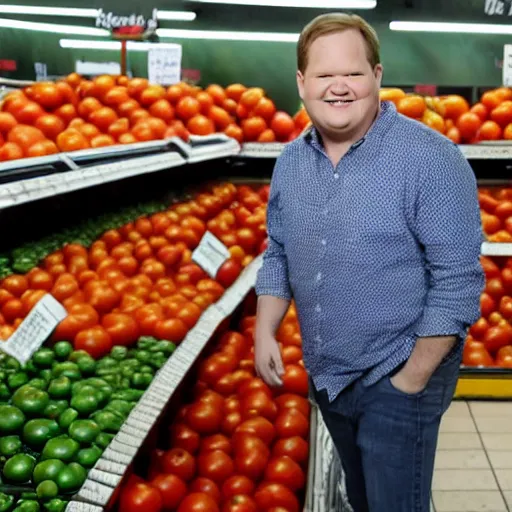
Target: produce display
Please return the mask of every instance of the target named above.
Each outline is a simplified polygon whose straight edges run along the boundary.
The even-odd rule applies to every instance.
[[[147,462],[140,464],[141,469],[127,477],[118,496],[117,509],[124,512],[148,511],[207,512],[299,512],[303,506],[308,465],[310,405],[308,399],[308,378],[302,362],[301,341],[295,308],[292,304],[278,332],[286,371],[281,388],[271,389],[255,375],[254,365],[253,334],[255,321],[254,306],[247,307],[237,329],[231,331],[228,326],[220,330],[212,342],[213,348],[198,364],[194,389],[177,410],[171,424],[163,420],[159,446],[151,452],[149,468]],[[141,456],[146,461],[148,456],[144,452]]]
[[[154,140],[177,136],[187,140],[190,134],[201,135],[224,133],[240,142],[287,142],[297,137],[310,121],[306,113],[301,109],[293,118],[285,112],[277,110],[273,101],[266,96],[263,89],[256,87],[248,88],[241,84],[232,84],[225,88],[215,84],[202,88],[181,83],[166,88],[149,83],[147,79],[102,75],[89,82],[73,72],[64,80],[56,82],[41,82],[6,95],[0,106],[0,161],[94,148]]]
[[[136,348],[129,350],[125,347],[114,347],[109,355],[96,361],[84,351],[75,351],[69,342],[60,341],[51,348],[40,348],[23,367],[13,358],[0,352],[0,468],[1,472],[0,505],[2,511],[35,512],[42,509],[51,512],[63,511],[69,498],[83,485],[89,469],[93,467],[122,425],[132,409],[152,380],[156,372],[176,348],[172,342],[141,338]],[[22,495],[22,500],[15,500],[15,495]]]
[[[505,87],[501,87],[493,90],[486,91],[475,105],[470,106],[465,98],[458,95],[451,95],[435,97],[425,97],[414,94],[406,94],[403,90],[396,88],[387,88],[380,91],[381,99],[394,102],[399,112],[409,117],[419,120],[433,129],[441,132],[456,143],[473,144],[481,141],[512,140],[512,89]]]
[[[481,213],[482,227],[488,241],[493,242],[512,242],[512,189],[507,187],[493,187],[485,188],[480,186],[478,196]]]
[[[186,202],[174,204],[165,210],[131,219],[126,224],[127,211],[91,224],[89,230],[68,231],[60,236],[14,250],[4,261],[7,273],[12,266],[19,272],[8,275],[0,283],[0,337],[7,340],[43,295],[49,293],[67,308],[68,315],[57,327],[52,336],[53,341],[71,341],[77,350],[84,350],[96,358],[104,356],[116,345],[130,346],[142,335],[179,343],[210,304],[217,301],[256,255],[264,250],[266,241],[265,213],[269,185],[260,186],[258,190],[226,183],[213,186]],[[210,278],[201,267],[191,260],[192,253],[207,230],[219,238],[229,249],[231,257],[219,270],[214,279]],[[62,241],[68,242],[62,247],[56,248]],[[112,225],[122,219],[123,225]],[[107,231],[97,232],[107,226]]]

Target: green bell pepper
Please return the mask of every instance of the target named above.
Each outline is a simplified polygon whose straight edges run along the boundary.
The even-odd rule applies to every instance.
[[[5,494],[6,493],[0,492],[0,512],[8,512],[13,508],[14,504],[14,496]]]
[[[87,416],[98,409],[99,401],[96,395],[89,394],[85,394],[80,393],[72,397],[70,404],[78,413],[82,415]]]
[[[77,420],[72,423],[69,428],[68,432],[70,437],[76,441],[82,444],[88,444],[92,443],[97,436],[101,431],[99,426],[95,422],[91,420],[86,419],[84,420]]]
[[[9,405],[0,405],[0,435],[7,435],[16,433],[20,431],[22,427],[25,422],[25,416],[23,412],[17,407]]]
[[[72,384],[70,379],[65,376],[61,376],[50,381],[50,386],[49,384],[48,391],[49,395],[53,398],[67,398],[71,395]]]
[[[115,433],[119,431],[122,426],[124,422],[123,416],[118,413],[115,413],[111,411],[103,410],[104,411],[99,411],[92,415],[92,417],[102,431],[106,431]]]
[[[30,416],[42,415],[49,402],[49,396],[45,391],[26,385],[17,390],[12,397],[12,404],[17,407],[24,413]]]
[[[7,457],[11,457],[16,454],[19,453],[22,447],[22,443],[19,436],[5,436],[0,438],[0,455]]]
[[[62,492],[66,492],[78,490],[82,486],[85,481],[87,477],[87,472],[79,463],[72,462],[60,471],[57,477],[57,484],[59,488]]]
[[[57,485],[54,481],[50,480],[45,480],[38,485],[36,489],[37,497],[41,500],[48,500],[57,497],[59,493],[59,489]]]
[[[37,449],[43,447],[48,440],[58,435],[60,430],[56,421],[49,419],[33,419],[26,423],[23,429],[23,439],[26,444],[32,448]]]
[[[137,389],[146,389],[151,383],[153,379],[153,375],[148,373],[136,373],[132,376],[131,380],[132,386]]]
[[[18,372],[8,376],[7,381],[8,386],[11,390],[15,390],[24,385],[28,383],[29,379],[29,377],[27,373],[23,372]]]
[[[50,368],[54,362],[55,358],[55,354],[51,349],[47,348],[41,348],[33,354],[32,358],[32,362],[38,367],[45,368]]]
[[[6,479],[14,483],[22,484],[27,482],[31,479],[35,464],[35,458],[26,454],[16,454],[5,462],[3,470],[3,474]]]
[[[79,417],[79,412],[74,409],[70,408],[66,408],[60,415],[58,421],[59,425],[63,430],[67,430],[72,423]]]
[[[99,434],[95,440],[94,444],[103,450],[107,448],[110,443],[115,436],[112,434],[105,432],[103,432]]]
[[[123,390],[117,391],[112,394],[112,400],[122,400],[130,402],[136,402],[143,396],[144,392],[143,390],[133,389],[125,389]]]
[[[70,342],[65,341],[61,341],[56,343],[53,347],[53,351],[58,359],[62,361],[68,359],[68,358],[71,354],[73,351],[73,347]]]
[[[67,506],[67,502],[63,500],[58,498],[54,498],[48,502],[43,504],[43,508],[44,508],[46,512],[64,512]]]
[[[74,381],[82,378],[82,375],[77,364],[69,361],[54,364],[52,368],[52,372],[54,377],[58,377],[65,376]]]
[[[85,448],[79,451],[76,458],[78,463],[84,467],[89,468],[93,467],[102,455],[102,450],[94,445],[88,448]]]
[[[22,500],[24,501],[19,501],[16,507],[13,511],[14,512],[39,512],[40,508],[40,506],[38,502],[34,500]]]
[[[59,459],[66,462],[72,460],[78,452],[80,445],[74,440],[66,436],[62,436],[56,438],[50,439],[45,445],[41,454],[41,460],[55,459]]]
[[[66,466],[64,462],[58,459],[49,459],[44,461],[40,462],[35,466],[33,474],[32,479],[35,485],[38,485],[42,482],[48,480],[56,481],[56,479],[61,470]]]

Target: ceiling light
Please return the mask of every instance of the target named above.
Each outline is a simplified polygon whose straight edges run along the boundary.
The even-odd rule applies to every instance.
[[[18,20],[4,19],[0,18],[0,27],[6,28],[21,29],[46,32],[81,35],[98,36],[106,37],[111,34],[106,30],[97,28],[80,26],[33,22],[29,22]]]
[[[21,5],[0,4],[0,14],[17,14],[40,15],[55,16],[78,17],[96,18],[100,10],[89,8],[45,7]],[[196,13],[189,11],[158,10],[158,20],[186,21],[192,21],[196,19]]]
[[[309,0],[188,0],[190,1],[206,3],[216,3],[240,5],[252,5],[272,7],[292,7],[332,9],[371,9],[375,8],[377,4],[377,0],[319,0],[315,1]]]
[[[58,42],[62,48],[83,49],[85,48],[93,50],[112,50],[116,51],[121,49],[121,42],[117,41],[100,41],[90,40],[68,39],[62,39]],[[134,51],[147,51],[152,48],[157,48],[161,49],[170,48],[175,48],[180,45],[166,43],[148,43],[133,41],[127,41],[127,50]]]
[[[470,33],[493,34],[512,34],[512,25],[488,24],[466,23],[448,23],[426,22],[414,22],[394,21],[389,24],[390,30],[401,31],[432,32],[457,33]]]
[[[200,30],[165,29],[157,29],[157,35],[161,37],[184,39],[198,39],[221,40],[253,41],[291,42],[296,43],[299,38],[299,34],[289,33],[255,32],[218,31]]]

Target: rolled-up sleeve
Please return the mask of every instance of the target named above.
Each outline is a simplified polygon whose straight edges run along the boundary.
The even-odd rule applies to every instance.
[[[278,160],[277,160],[272,177],[269,200],[267,207],[267,218],[268,246],[264,254],[262,266],[259,270],[255,289],[258,296],[264,295],[268,295],[290,300],[292,296],[289,280],[287,259],[284,247],[283,234],[283,229],[280,204],[280,185],[283,162],[283,154]]]
[[[423,247],[430,283],[423,314],[415,333],[420,337],[454,335],[464,340],[467,328],[480,317],[480,295],[484,286],[484,275],[480,262],[481,243],[483,239],[475,176],[467,161],[458,148],[447,144],[435,155],[429,170],[421,175],[417,181],[417,199],[415,225],[417,238]]]

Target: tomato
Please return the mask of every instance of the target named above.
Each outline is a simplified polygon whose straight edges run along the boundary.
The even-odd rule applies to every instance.
[[[268,394],[261,390],[255,390],[245,395],[242,400],[241,404],[242,416],[245,418],[249,417],[260,416],[272,422],[276,419],[278,412],[278,408],[274,401],[269,398]]]
[[[235,432],[238,427],[242,422],[242,417],[240,412],[235,411],[230,413],[226,415],[222,421],[221,430],[225,435],[230,436]]]
[[[270,127],[276,135],[277,139],[281,141],[287,140],[290,135],[295,129],[295,124],[292,118],[286,112],[278,111],[274,116],[270,125]]]
[[[221,502],[222,497],[221,493],[217,484],[212,480],[208,478],[202,477],[198,477],[190,484],[189,489],[190,492],[194,492],[203,493],[208,495],[217,503]]]
[[[53,339],[58,340],[73,340],[79,332],[93,327],[97,325],[99,320],[99,316],[95,309],[88,304],[74,304],[68,308],[68,316],[59,323],[53,334]]]
[[[170,431],[170,436],[171,446],[174,448],[181,448],[192,454],[196,453],[200,445],[200,437],[198,433],[193,430],[187,425],[183,423],[172,424]]]
[[[75,350],[84,350],[90,354],[93,358],[97,359],[107,354],[112,349],[112,342],[108,333],[100,326],[93,326],[95,327],[85,329],[79,332],[76,336],[74,342],[74,346]]]
[[[501,348],[499,350],[496,357],[496,364],[501,367],[506,368],[512,368],[512,346],[508,345]]]
[[[198,458],[198,474],[203,477],[211,479],[217,484],[221,484],[229,477],[233,474],[235,466],[233,461],[228,454],[221,450],[213,450],[215,451],[210,451],[200,454]]]
[[[162,499],[162,504],[165,510],[172,510],[178,507],[178,506],[187,494],[187,486],[185,482],[174,474],[160,474],[150,481],[151,486],[158,490]]]
[[[4,279],[2,282],[2,287],[13,295],[19,297],[28,289],[29,281],[25,276],[17,274],[12,274]]]
[[[494,362],[488,351],[483,347],[473,347],[469,350],[464,352],[463,357],[463,364],[467,366],[487,367],[492,366]]]
[[[155,488],[145,483],[139,482],[127,486],[121,491],[119,505],[120,509],[124,512],[139,512],[143,510],[146,512],[158,512],[162,510],[163,502],[160,492]]]
[[[70,152],[89,148],[90,146],[88,139],[81,133],[75,129],[69,128],[59,134],[56,141],[57,146],[61,152]]]
[[[490,327],[485,334],[483,341],[487,350],[491,353],[495,353],[502,347],[506,345],[512,344],[512,326],[506,321],[501,324]]]
[[[502,282],[500,278],[491,278],[486,283],[485,292],[495,299],[501,299],[502,296],[505,295],[505,290]]]
[[[35,123],[35,127],[39,129],[44,134],[46,138],[55,141],[57,137],[66,127],[64,121],[56,115],[49,114],[45,114],[38,118]]]
[[[271,459],[266,467],[264,478],[268,481],[279,483],[294,491],[302,489],[305,484],[306,478],[300,466],[288,456],[280,456]]]
[[[499,309],[499,311],[503,318],[507,320],[507,321],[512,320],[512,297],[507,296],[503,296],[500,302]]]
[[[161,466],[163,471],[177,476],[187,482],[194,478],[196,471],[196,462],[193,456],[187,451],[181,448],[173,448],[164,454],[161,460]]]
[[[299,512],[300,508],[298,499],[293,492],[281,484],[277,483],[263,483],[257,490],[254,496],[259,512],[268,512],[268,510],[274,507],[282,507],[291,512]]]
[[[274,457],[287,456],[289,457],[299,464],[304,465],[307,463],[309,454],[309,445],[307,441],[301,437],[297,436],[278,440],[274,445],[272,450],[272,454]]]
[[[208,494],[199,492],[195,492],[188,495],[181,503],[176,512],[220,512],[216,502]]]
[[[256,504],[252,498],[246,495],[240,495],[242,494],[233,496],[227,501],[223,504],[222,512],[258,512]]]
[[[489,328],[489,322],[484,318],[480,318],[477,322],[470,327],[470,333],[474,338],[478,340],[482,339]]]
[[[13,322],[16,318],[20,318],[22,316],[24,309],[24,305],[22,301],[16,298],[13,298],[4,303],[1,309],[1,312],[7,322]]]
[[[263,474],[267,465],[270,456],[270,452],[266,443],[254,435],[237,433],[233,439],[233,445],[236,470],[239,474],[247,477],[253,480],[258,480]]]
[[[305,438],[309,435],[309,420],[297,409],[285,409],[279,414],[275,422],[275,430],[279,438],[286,438],[295,436],[299,436]]]
[[[301,348],[293,345],[284,346],[281,350],[282,360],[285,365],[299,363],[302,359],[303,356]]]
[[[496,311],[497,307],[497,303],[493,297],[487,293],[483,291],[480,298],[480,303],[481,313],[483,317],[488,317],[492,312]]]
[[[211,403],[205,402],[196,402],[190,406],[187,415],[187,423],[192,429],[200,434],[212,434],[219,431],[222,421],[222,410]]]
[[[23,316],[26,316],[33,308],[44,296],[47,292],[44,290],[27,290],[21,298],[23,305]]]
[[[216,280],[225,288],[227,288],[233,284],[241,273],[242,269],[241,265],[233,259],[229,259],[220,267],[218,271],[216,276]]]
[[[253,480],[243,475],[233,475],[224,482],[222,486],[222,494],[226,500],[227,499],[237,495],[251,495],[254,493],[255,487]]]
[[[177,316],[178,319],[182,320],[185,325],[189,328],[191,328],[196,324],[200,317],[202,313],[201,308],[197,305],[191,302],[187,303],[181,309]],[[184,291],[182,288],[182,292]]]
[[[283,384],[282,389],[286,392],[292,393],[304,396],[307,396],[309,387],[308,384],[308,376],[306,370],[302,367],[298,365],[286,365],[285,368],[285,373],[282,378]]]
[[[199,370],[199,379],[210,385],[214,385],[221,377],[232,371],[236,368],[237,364],[236,358],[230,356],[226,354],[220,354],[218,353],[211,356],[203,362]]]
[[[183,340],[188,333],[188,329],[186,325],[182,320],[175,318],[172,318],[164,320],[158,320],[155,325],[154,335],[163,340],[173,341],[173,342],[177,343]]]
[[[122,313],[111,313],[103,316],[102,324],[106,331],[110,335],[113,345],[132,345],[137,341],[139,334],[139,329],[137,323],[130,315]]]

